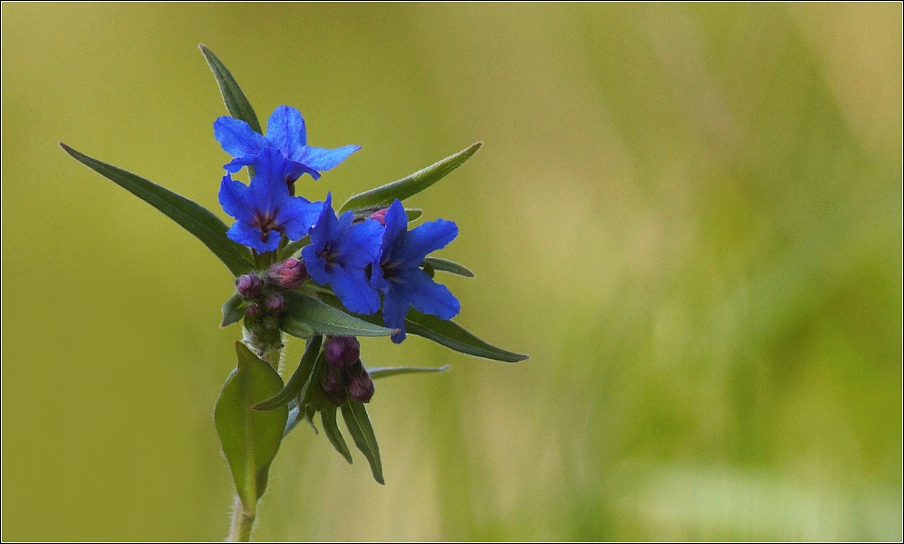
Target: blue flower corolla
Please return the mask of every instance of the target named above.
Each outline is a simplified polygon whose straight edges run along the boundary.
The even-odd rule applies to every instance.
[[[460,312],[460,303],[445,286],[436,283],[420,266],[427,254],[443,248],[458,235],[458,227],[454,222],[440,219],[422,224],[411,231],[407,230],[407,215],[400,201],[396,199],[385,214],[385,231],[381,247],[381,255],[372,265],[371,284],[383,294],[383,319],[386,326],[401,331],[391,337],[394,343],[401,343],[405,338],[405,319],[411,306],[422,313],[434,315],[442,319],[450,319]]]
[[[329,285],[342,303],[351,312],[368,315],[377,312],[380,307],[379,293],[370,285],[365,270],[379,255],[384,228],[378,221],[370,219],[353,224],[354,214],[349,210],[337,218],[331,206],[331,194],[328,194],[319,218],[310,232],[311,243],[302,249],[302,255],[309,275],[319,285]]]
[[[305,236],[317,220],[323,208],[323,203],[313,203],[301,197],[290,196],[285,180],[286,172],[292,168],[277,149],[265,149],[251,162],[256,172],[249,186],[233,179],[229,173],[223,177],[219,194],[219,200],[225,212],[237,220],[227,232],[229,239],[252,248],[262,253],[273,251],[279,246],[283,234],[291,240],[297,240]]]
[[[219,117],[214,124],[215,137],[225,151],[236,158],[224,166],[227,170],[234,173],[239,171],[242,167],[250,165],[253,158],[263,150],[269,148],[277,149],[287,160],[291,166],[286,173],[286,180],[290,193],[294,194],[294,182],[306,172],[315,179],[319,179],[321,171],[329,170],[341,163],[352,153],[360,149],[358,145],[349,145],[333,149],[320,148],[307,145],[305,122],[299,110],[280,104],[268,118],[266,136],[256,133],[246,122],[227,116]]]

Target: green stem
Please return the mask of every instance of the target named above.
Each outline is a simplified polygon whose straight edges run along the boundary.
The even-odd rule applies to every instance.
[[[239,497],[236,496],[230,531],[226,541],[231,542],[249,542],[252,528],[257,514],[253,511],[248,511]]]

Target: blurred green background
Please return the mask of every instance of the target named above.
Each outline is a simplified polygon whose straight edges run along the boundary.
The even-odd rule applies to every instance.
[[[349,467],[323,437],[302,426],[289,436],[277,457],[254,537],[260,540],[902,539],[902,177],[902,9],[900,5],[263,5],[3,4],[2,9],[2,499],[3,540],[220,540],[226,535],[233,494],[210,415],[220,387],[233,366],[237,328],[218,329],[220,304],[233,292],[228,272],[203,246],[160,213],[63,154],[56,141],[132,171],[216,210],[219,180],[227,157],[212,136],[212,122],[226,111],[197,43],[206,43],[234,73],[263,121],[279,103],[302,110],[313,146],[363,145],[363,150],[301,191],[318,200],[330,189],[338,200],[416,170],[482,139],[486,145],[467,165],[410,202],[433,218],[455,219],[461,236],[441,254],[476,270],[477,280],[443,276],[464,307],[457,321],[494,344],[533,355],[516,366],[472,359],[413,336],[401,346],[364,340],[368,364],[455,365],[451,373],[380,380],[370,409],[383,455],[387,486],[374,484],[362,455]],[[304,347],[296,341],[288,352],[296,360]]]

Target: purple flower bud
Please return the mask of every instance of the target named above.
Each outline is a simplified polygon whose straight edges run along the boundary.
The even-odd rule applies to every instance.
[[[327,361],[332,367],[340,368],[354,364],[359,359],[360,353],[360,345],[358,340],[353,336],[342,336],[328,335],[324,345],[324,353]]]
[[[375,391],[375,387],[373,381],[359,360],[358,362],[348,369],[349,378],[348,389],[349,397],[354,401],[363,403],[367,403],[372,397]]]
[[[261,296],[262,290],[262,283],[258,275],[248,274],[239,277],[236,281],[236,286],[237,290],[242,297],[246,299],[255,299]]]
[[[285,301],[284,296],[278,293],[274,293],[266,299],[265,305],[268,310],[272,312],[278,312],[282,311],[285,305]]]
[[[385,208],[373,213],[369,218],[377,221],[385,227],[386,223],[386,219],[385,218],[388,208]]]
[[[259,306],[255,304],[251,304],[246,308],[245,313],[245,317],[253,318],[259,315],[260,311]]]
[[[328,399],[334,404],[338,406],[342,405],[348,397],[348,390],[347,385],[348,377],[342,369],[328,367],[326,372],[323,376],[320,383],[323,390]]]
[[[294,258],[289,258],[281,262],[274,264],[267,272],[267,278],[274,284],[284,289],[293,290],[298,288],[309,276],[304,262]]]

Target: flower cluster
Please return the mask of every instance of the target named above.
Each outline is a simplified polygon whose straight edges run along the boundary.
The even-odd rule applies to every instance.
[[[222,328],[242,321],[243,339],[236,343],[237,366],[226,380],[214,410],[214,422],[235,481],[238,498],[230,540],[248,539],[256,504],[266,487],[266,474],[283,438],[302,420],[320,416],[324,432],[334,448],[351,464],[351,454],[336,421],[339,412],[357,447],[367,459],[376,482],[383,483],[382,466],[374,432],[365,406],[374,394],[374,379],[402,374],[443,371],[446,367],[401,366],[365,369],[357,336],[389,336],[397,344],[404,340],[408,331],[460,353],[512,363],[528,357],[493,346],[450,320],[460,312],[459,302],[446,287],[432,280],[437,270],[467,277],[474,274],[461,264],[427,255],[448,245],[459,233],[455,223],[440,219],[409,229],[409,220],[417,219],[421,211],[407,212],[400,201],[428,188],[471,158],[482,145],[480,141],[408,176],[350,197],[343,206],[334,208],[332,192],[320,203],[296,194],[296,184],[305,174],[315,181],[360,149],[356,144],[327,149],[308,145],[305,121],[297,108],[277,106],[262,131],[255,111],[226,66],[203,44],[200,48],[210,66],[230,115],[218,118],[213,125],[215,138],[230,156],[219,189],[219,203],[234,222],[228,227],[203,206],[141,177],[88,156],[60,142],[63,151],[165,214],[206,246],[235,277],[235,293],[222,305]],[[286,334],[306,340],[305,353],[289,378],[281,356]],[[247,168],[247,182],[232,178]]]
[[[224,166],[227,171],[220,188],[219,199],[225,211],[236,220],[227,233],[229,238],[260,253],[274,252],[284,240],[297,241],[309,235],[311,242],[301,252],[307,272],[316,284],[329,287],[349,312],[372,316],[382,309],[385,326],[400,331],[391,337],[397,344],[405,339],[405,318],[410,308],[445,319],[453,318],[460,310],[459,302],[446,287],[436,283],[421,267],[427,254],[444,247],[458,235],[456,223],[441,219],[423,224],[409,232],[407,214],[399,201],[363,220],[356,221],[351,210],[337,217],[329,194],[322,204],[294,195],[294,183],[305,172],[318,179],[321,172],[335,167],[360,147],[351,144],[333,150],[308,146],[304,121],[299,111],[287,106],[278,106],[269,119],[266,136],[253,131],[245,122],[223,116],[214,123],[214,134],[224,149],[235,158]],[[230,176],[244,166],[252,167],[254,174],[248,186]]]

